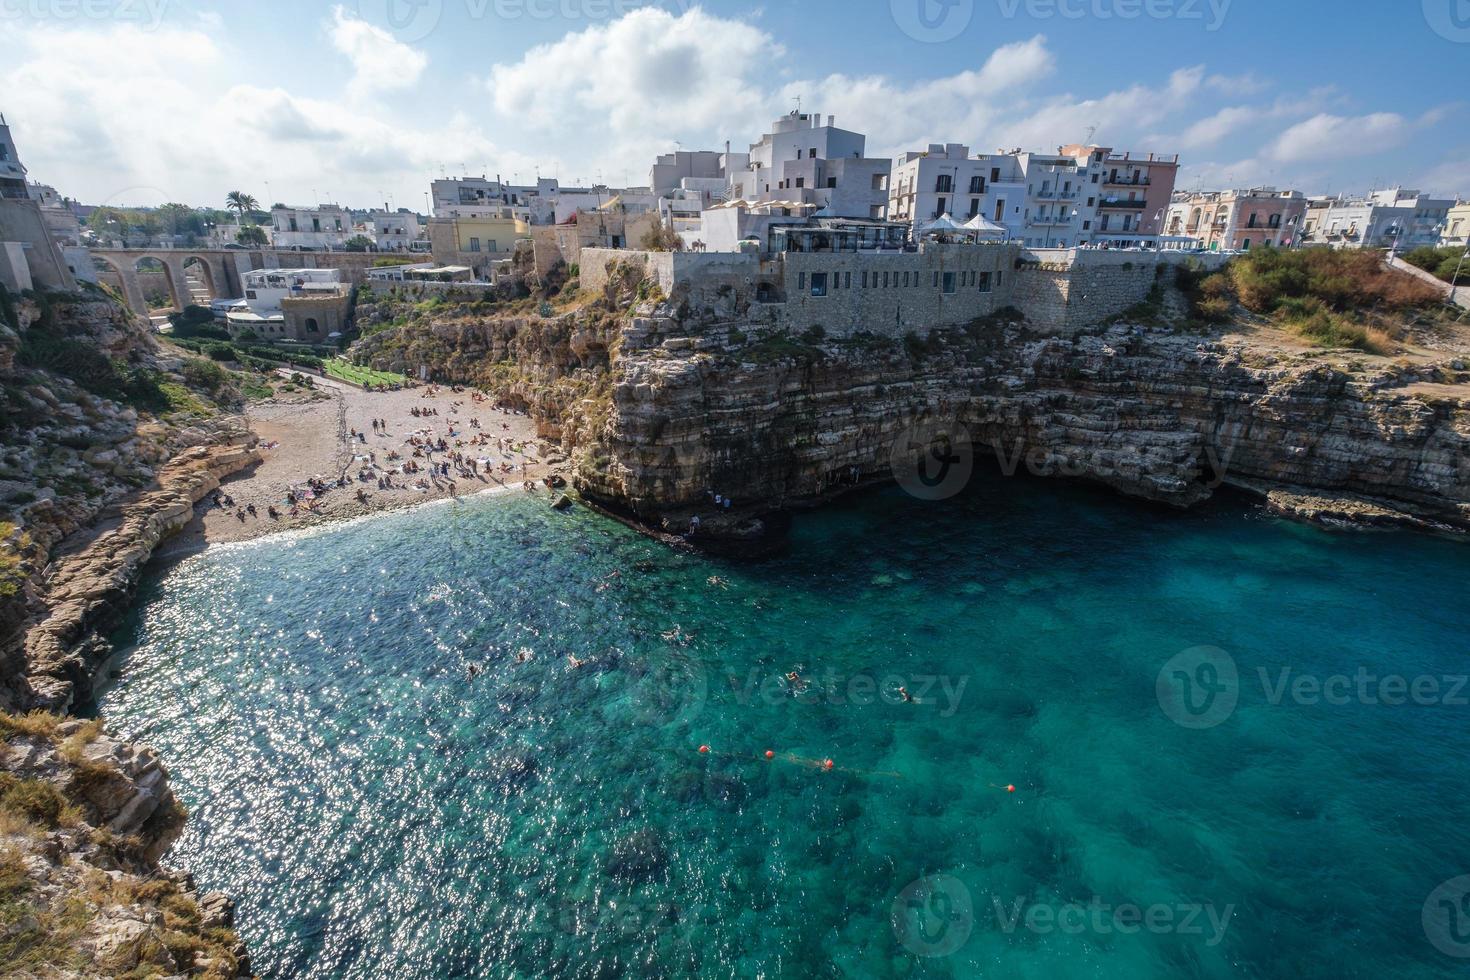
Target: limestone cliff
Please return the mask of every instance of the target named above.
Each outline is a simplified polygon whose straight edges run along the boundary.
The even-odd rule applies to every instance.
[[[248,974],[248,961],[240,941],[231,930],[232,904],[220,893],[200,895],[189,876],[159,870],[157,861],[180,834],[186,815],[169,788],[166,771],[151,751],[106,735],[98,722],[62,721],[52,715],[37,713],[23,716],[0,715],[0,961],[5,976],[94,977],[192,975],[220,979]]]
[[[720,532],[758,534],[762,515],[816,502],[855,483],[890,478],[933,433],[946,433],[974,447],[977,465],[1096,480],[1127,494],[1186,507],[1226,483],[1260,492],[1281,510],[1324,519],[1394,521],[1470,529],[1470,375],[1464,370],[1469,337],[1452,330],[1428,356],[1397,361],[1244,337],[1119,322],[1071,337],[1037,336],[1009,311],[954,329],[895,339],[860,334],[829,338],[816,329],[798,337],[770,331],[727,309],[691,310],[685,297],[643,301],[625,292],[619,305],[510,317],[441,307],[415,324],[401,325],[359,346],[358,355],[380,367],[403,369],[402,351],[413,351],[442,378],[484,384],[531,407],[552,434],[571,434],[583,494],[667,530],[681,531],[695,512],[711,520],[710,492],[734,498],[735,513],[718,517]]]

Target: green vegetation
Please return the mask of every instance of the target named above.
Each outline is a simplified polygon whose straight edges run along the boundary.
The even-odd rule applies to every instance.
[[[406,385],[409,379],[402,375],[390,372],[378,371],[338,359],[323,361],[323,370],[328,375],[352,383],[364,386],[369,385]]]
[[[160,387],[160,374],[110,358],[91,344],[56,335],[42,324],[22,333],[17,362],[24,366],[44,370],[67,377],[89,393],[128,404],[136,408],[155,411],[167,408],[169,400]]]
[[[684,246],[683,240],[673,228],[664,224],[659,218],[653,226],[648,229],[640,239],[640,247],[647,251],[682,251]]]
[[[1394,352],[1394,338],[1384,326],[1386,319],[1434,308],[1441,300],[1435,289],[1406,274],[1388,269],[1377,254],[1369,251],[1318,249],[1286,250],[1263,248],[1234,259],[1223,272],[1205,276],[1197,270],[1180,270],[1178,282],[1190,301],[1193,319],[1202,326],[1227,322],[1237,302],[1247,310],[1267,317],[1312,344],[1325,347],[1345,347],[1383,355]]]
[[[372,263],[373,267],[388,267],[401,265],[412,264],[422,260],[423,257],[389,256],[385,257],[375,258]],[[365,285],[364,289],[369,289]]]
[[[1444,282],[1456,285],[1470,285],[1470,259],[1465,259],[1466,249],[1459,247],[1441,247],[1421,246],[1410,251],[1402,256],[1405,261],[1428,272]],[[1457,269],[1459,274],[1456,279]]]
[[[346,239],[341,246],[345,251],[352,252],[367,252],[374,244],[371,238],[359,234]]]
[[[229,340],[229,334],[225,329],[216,325],[215,317],[210,309],[192,304],[185,307],[183,311],[170,313],[168,318],[172,328],[172,334],[176,337],[205,337],[223,340]]]
[[[265,230],[257,225],[249,225],[241,228],[235,236],[236,243],[248,247],[263,247],[269,243],[269,237]]]

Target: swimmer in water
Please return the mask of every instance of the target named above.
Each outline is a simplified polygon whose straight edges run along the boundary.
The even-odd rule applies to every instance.
[[[898,686],[897,692],[903,701],[907,703],[913,703],[914,699],[904,686]]]

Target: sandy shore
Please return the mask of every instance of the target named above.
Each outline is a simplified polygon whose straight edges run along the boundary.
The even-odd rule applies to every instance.
[[[226,481],[220,488],[234,506],[216,507],[207,499],[197,506],[195,519],[160,551],[157,557],[168,558],[197,551],[212,543],[245,540],[273,533],[405,507],[457,495],[461,497],[503,487],[519,490],[526,479],[537,481],[539,494],[551,493],[538,481],[553,472],[568,472],[556,448],[537,440],[532,419],[473,400],[470,393],[424,387],[396,392],[369,392],[317,378],[315,387],[326,397],[284,396],[250,405],[247,415],[250,426],[262,442],[264,460]],[[472,478],[461,477],[451,466],[451,477],[431,481],[427,490],[413,486],[429,473],[404,475],[397,471],[402,461],[387,459],[392,450],[428,469],[428,457],[415,457],[411,436],[443,438],[451,449],[491,463]],[[291,517],[287,492],[303,490],[307,480],[315,477],[333,485],[344,474],[350,485],[318,495],[313,510],[302,507]],[[395,489],[378,489],[377,477],[387,474]],[[258,514],[239,519],[236,513],[253,504]],[[414,417],[413,409],[438,411],[437,415]],[[490,445],[470,444],[480,433],[488,438]],[[360,482],[356,476],[367,467],[373,478]],[[271,505],[282,515],[277,520],[267,516]],[[435,463],[448,460],[444,452],[432,454]],[[386,421],[381,430],[372,429],[373,419]],[[496,441],[506,438],[508,451],[501,452]],[[359,488],[368,497],[365,503],[355,499]],[[353,438],[352,431],[363,432],[366,442]],[[512,465],[513,473],[501,472],[503,462]]]

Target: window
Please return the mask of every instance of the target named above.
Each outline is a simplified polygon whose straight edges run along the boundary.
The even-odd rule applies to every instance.
[[[1001,285],[1002,275],[1002,271],[996,271],[994,274],[994,280],[997,287]]]
[[[992,168],[990,178],[992,183],[998,182],[1001,178],[999,168]]]
[[[979,275],[978,291],[983,293],[991,291],[991,287],[990,272],[986,271],[981,271]]]
[[[797,177],[795,180],[795,188],[804,188],[804,177]]]
[[[815,147],[811,147],[808,152],[809,157],[813,159],[817,158],[817,150]]]
[[[1243,250],[1249,250],[1251,246],[1251,239],[1246,237],[1243,241],[1242,246]]]
[[[469,240],[469,244],[468,251],[473,252],[480,252],[480,239],[477,237],[471,237]]]
[[[806,272],[800,272],[798,278],[798,290],[805,290],[806,286]]]
[[[291,232],[295,232],[298,230],[297,221],[294,216],[289,219],[289,229]]]
[[[902,286],[908,287],[910,283],[910,272],[903,272]]]
[[[1281,217],[1280,213],[1275,213],[1270,216],[1268,220],[1269,227],[1274,229],[1280,227],[1281,223]]]
[[[937,270],[933,274],[933,283],[934,287],[938,287],[940,284],[939,280],[940,274]]]
[[[1099,175],[1095,173],[1091,177],[1091,183],[1098,184]]]
[[[1090,220],[1084,220],[1082,227],[1083,230],[1090,230],[1091,223]]]
[[[814,272],[811,276],[811,295],[819,297],[827,295],[827,273]]]
[[[937,198],[936,211],[936,217],[945,213],[947,209],[947,199],[944,197]]]
[[[968,214],[972,218],[978,215],[981,202],[979,198],[972,198]]]
[[[973,175],[970,180],[969,192],[972,194],[984,194],[984,178],[980,175]]]
[[[489,240],[487,243],[487,250],[491,252],[495,252],[499,251],[496,240]]]
[[[889,272],[884,270],[883,277],[883,288],[889,288]]]
[[[943,293],[950,294],[954,293],[956,288],[955,279],[955,274],[952,272],[945,272],[943,275],[943,284],[942,289]]]
[[[851,271],[844,273],[844,289],[852,289],[852,280]]]
[[[826,186],[829,188],[837,188],[837,177],[828,177]]]
[[[319,325],[316,318],[308,317],[305,321],[305,328],[308,333],[319,333]]]
[[[952,189],[952,176],[948,174],[942,174],[937,177],[935,189],[937,193],[949,193]]]
[[[1090,196],[1087,200],[1087,207],[1093,207],[1095,203],[1095,198]]]
[[[312,224],[313,232],[321,232],[320,222],[319,218],[313,216],[312,220]]]
[[[861,278],[861,286],[865,289],[869,287],[868,278],[868,272],[863,270]]]

